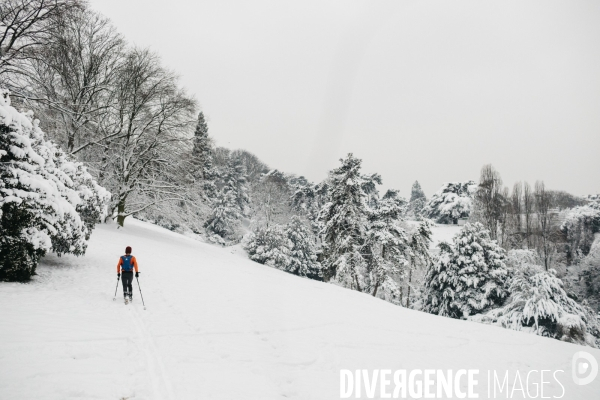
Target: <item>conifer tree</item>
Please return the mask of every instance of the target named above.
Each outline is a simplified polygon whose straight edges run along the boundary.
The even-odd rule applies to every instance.
[[[194,135],[192,154],[192,163],[194,166],[193,174],[195,179],[201,180],[203,189],[207,196],[211,199],[216,193],[215,181],[216,176],[213,159],[212,141],[208,134],[208,127],[203,112],[199,112],[198,120]]]
[[[293,274],[307,277],[313,279],[321,279],[321,266],[317,259],[317,250],[314,236],[310,229],[305,225],[299,216],[293,216],[285,228],[285,234],[287,238],[288,253],[289,255],[287,264],[285,270]]]
[[[401,299],[399,281],[403,276],[405,268],[408,266],[409,240],[405,230],[398,225],[404,212],[404,200],[398,197],[398,192],[394,190],[389,190],[370,212],[368,218],[369,223],[367,233],[366,247],[367,261],[369,272],[369,292],[373,295],[394,303],[399,303]]]
[[[477,187],[475,181],[468,181],[466,182],[452,182],[444,184],[441,189],[432,196],[425,206],[422,212],[424,216],[435,220],[440,223],[447,223],[451,222],[457,224],[459,218],[468,217],[473,207],[473,197]]]
[[[424,303],[424,310],[431,313],[454,318],[461,318],[484,312],[501,305],[507,294],[504,288],[507,277],[507,269],[504,262],[505,255],[503,249],[494,241],[490,239],[489,232],[479,223],[470,224],[468,222],[454,239],[452,245],[443,242],[439,244],[441,252],[438,261],[430,267],[425,278],[426,296]]]
[[[585,308],[569,297],[563,288],[563,283],[556,275],[556,271],[552,269],[545,271],[543,266],[528,264],[522,264],[517,270],[513,271],[514,275],[507,287],[510,295],[503,307],[492,310],[485,315],[482,322],[490,322],[510,329],[528,331],[543,336],[553,337],[560,340],[582,344],[596,341],[593,337],[587,338],[586,324],[597,324],[595,316],[587,314]]]
[[[363,250],[365,243],[365,234],[367,210],[365,202],[366,196],[363,190],[363,180],[360,170],[362,161],[349,154],[347,158],[340,160],[342,165],[329,173],[329,188],[327,196],[327,202],[320,213],[319,219],[323,226],[322,232],[324,241],[325,260],[324,265],[324,277],[326,281],[334,279],[344,286],[360,291],[365,287],[364,277],[366,268]]]
[[[410,247],[407,286],[406,307],[411,307],[412,300],[412,296],[420,296],[419,291],[420,287],[413,285],[413,275],[415,270],[419,267],[427,269],[432,265],[432,257],[430,249],[430,245],[432,240],[431,224],[429,220],[426,219],[421,221],[416,230],[410,237],[409,246]]]
[[[277,225],[272,225],[268,227],[261,227],[251,234],[249,238],[243,245],[248,254],[250,259],[259,263],[271,266],[282,270],[286,270],[290,263],[289,250],[286,235],[281,226]]]
[[[412,186],[411,191],[411,196],[409,202],[411,203],[417,200],[426,198],[425,194],[422,189],[418,181],[415,181]]]
[[[221,177],[222,181],[221,185],[225,191],[229,192],[233,198],[235,204],[242,215],[247,215],[247,206],[249,202],[249,198],[247,184],[247,175],[245,167],[241,160],[237,157],[229,157],[225,170]]]
[[[213,206],[211,214],[204,225],[209,235],[209,240],[224,245],[230,240],[234,239],[239,223],[241,216],[235,200],[234,194],[226,188],[224,188],[218,192],[217,196],[213,201]]]
[[[422,189],[418,181],[415,181],[412,187],[410,201],[409,199],[408,213],[411,217],[417,219],[421,217],[423,209],[426,205],[427,201],[425,194]]]

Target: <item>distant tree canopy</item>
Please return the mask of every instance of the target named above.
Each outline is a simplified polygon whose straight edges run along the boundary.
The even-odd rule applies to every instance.
[[[452,182],[444,184],[441,189],[432,196],[425,206],[422,212],[427,217],[435,220],[441,223],[452,223],[456,224],[459,218],[465,218],[470,215],[473,205],[473,199],[477,186],[474,181],[468,181],[466,182]]]

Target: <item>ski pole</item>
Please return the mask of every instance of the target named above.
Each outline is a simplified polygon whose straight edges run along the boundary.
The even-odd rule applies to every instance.
[[[116,296],[118,288],[119,280],[119,275],[117,278],[117,282],[115,290],[115,294],[113,300],[114,301],[116,300]]]
[[[142,303],[144,307],[144,311],[146,308],[144,302],[142,293],[141,288],[140,286],[138,277],[136,277],[136,280],[138,285],[138,289],[139,289],[142,302]]]

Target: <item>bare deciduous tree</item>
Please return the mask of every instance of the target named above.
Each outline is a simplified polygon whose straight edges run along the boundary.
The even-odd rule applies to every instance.
[[[523,212],[522,202],[523,192],[523,186],[522,182],[516,182],[513,187],[513,190],[511,198],[511,202],[512,212],[514,220],[513,225],[514,223],[515,232],[519,237],[522,232],[522,218],[521,216]]]
[[[107,19],[91,11],[76,8],[55,17],[57,21],[47,33],[51,41],[39,51],[37,56],[29,60],[27,70],[32,89],[28,99],[39,110],[46,115],[46,120],[52,120],[61,136],[56,138],[72,154],[76,154],[98,144],[102,145],[108,139],[99,128],[100,121],[108,110],[111,95],[124,55],[124,41]]]
[[[263,223],[267,228],[272,224],[285,224],[292,214],[291,201],[291,192],[286,177],[280,171],[272,170],[266,174],[257,182],[251,185],[253,209],[255,213],[253,216],[257,223]]]
[[[527,248],[529,249],[533,247],[533,243],[532,239],[533,231],[534,204],[534,196],[529,183],[525,182],[523,189],[523,210],[525,217],[525,232]]]
[[[498,239],[499,228],[504,212],[506,199],[503,194],[502,180],[499,173],[495,170],[491,164],[483,166],[481,171],[480,182],[475,195],[475,205],[478,210],[478,215],[484,225],[490,232],[491,239]]]
[[[534,195],[537,218],[538,222],[539,236],[539,240],[538,251],[544,262],[545,269],[549,270],[552,255],[553,245],[551,238],[552,220],[553,214],[551,213],[552,201],[552,192],[546,190],[544,183],[541,181],[536,181],[535,186],[535,191]]]
[[[1,0],[0,5],[0,76],[10,72],[18,72],[18,66],[19,62],[30,57],[38,46],[48,42],[48,33],[56,21],[55,17],[66,10],[81,6],[81,2],[77,0]]]
[[[122,226],[126,217],[160,201],[176,199],[184,199],[184,194],[176,179],[169,178],[169,174],[178,164],[178,155],[191,145],[192,130],[195,122],[195,114],[196,102],[177,86],[177,79],[175,75],[161,67],[157,56],[147,50],[134,49],[128,53],[119,74],[111,103],[111,111],[102,123],[104,131],[112,138],[106,165],[111,171],[111,187],[113,194],[113,210],[117,212],[117,222]],[[128,204],[131,195],[137,193],[151,193],[150,202]]]

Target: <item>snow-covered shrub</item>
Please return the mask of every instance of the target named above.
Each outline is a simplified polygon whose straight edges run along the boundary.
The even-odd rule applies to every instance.
[[[452,182],[444,184],[440,190],[432,196],[423,209],[422,214],[427,217],[435,220],[440,223],[457,223],[459,218],[465,218],[470,215],[473,205],[473,196],[477,189],[477,184],[473,181],[465,182]]]
[[[305,276],[314,279],[321,280],[321,266],[317,259],[317,245],[313,234],[310,228],[304,224],[301,218],[297,216],[293,216],[290,221],[285,227],[285,235],[287,239],[288,255],[288,260],[284,270],[296,275]]]
[[[521,269],[525,265],[529,264],[536,265],[541,265],[542,261],[538,254],[535,250],[527,249],[512,249],[507,252],[507,256],[505,262],[508,268],[512,271]]]
[[[58,233],[51,236],[52,246],[52,251],[60,255],[66,253],[81,255],[85,253],[85,245],[90,236],[95,224],[102,220],[108,213],[108,204],[110,200],[110,193],[96,182],[81,163],[75,163],[67,160],[66,155],[60,150],[55,148],[53,152],[57,167],[72,181],[68,183],[78,194],[80,199],[75,208],[85,227],[82,233],[71,228],[73,221],[68,221],[69,215],[65,220],[61,221],[61,228]],[[47,147],[51,147],[48,143]]]
[[[271,266],[293,274],[318,280],[322,280],[321,265],[317,259],[317,250],[316,241],[311,231],[298,216],[293,216],[290,222],[284,226],[274,225],[259,228],[245,238],[242,244],[250,259],[259,263]]]
[[[586,328],[588,335],[586,338],[586,343],[593,347],[600,348],[600,314],[592,309],[586,298],[580,303],[583,309],[586,322]]]
[[[423,310],[430,313],[456,318],[461,318],[484,312],[501,305],[507,293],[504,287],[507,277],[507,269],[504,261],[505,257],[504,251],[495,241],[490,239],[489,232],[479,223],[467,223],[459,233],[453,239],[452,245],[444,242],[439,244],[440,254],[436,262],[428,269],[425,279],[425,289],[423,304]]]
[[[600,312],[600,233],[596,233],[594,242],[589,253],[580,263],[580,270],[578,278],[579,288],[579,296],[588,301],[590,306],[596,313]]]
[[[581,258],[589,253],[594,239],[594,234],[600,231],[600,209],[593,208],[589,206],[581,206],[563,211],[563,216],[564,220],[560,228],[561,232],[565,235],[567,242],[567,256],[570,261],[577,263]]]
[[[212,211],[204,226],[210,241],[224,245],[230,241],[236,239],[240,223],[241,216],[234,193],[226,188],[220,190],[213,202],[213,206]]]
[[[244,240],[243,247],[247,252],[250,259],[259,263],[264,264],[280,269],[285,270],[290,263],[289,258],[289,251],[286,234],[281,226],[275,225],[270,227],[260,228],[250,234],[248,238]]]
[[[546,272],[542,266],[525,263],[511,271],[512,276],[508,285],[509,296],[503,306],[490,311],[485,315],[473,319],[480,322],[496,324],[506,328],[529,332],[565,341],[583,344],[594,344],[595,339],[588,331],[587,322],[591,322],[590,328],[597,327],[597,322],[592,314],[574,300],[568,297],[563,287],[562,281],[556,276],[556,272],[552,269]]]
[[[6,91],[1,91],[0,99],[0,280],[28,280],[35,271],[39,258],[51,250],[59,254],[68,253],[79,255],[84,253],[92,228],[106,208],[109,195],[102,187],[98,186],[82,164],[69,160],[65,153],[44,138],[44,134],[39,127],[39,121],[33,119],[32,113],[22,114],[10,106],[10,99]]]

